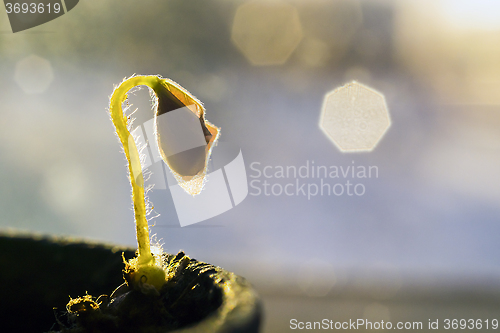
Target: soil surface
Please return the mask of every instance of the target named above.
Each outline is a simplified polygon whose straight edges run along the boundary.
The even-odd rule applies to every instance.
[[[169,267],[176,268],[182,261],[184,263],[173,278],[167,282],[159,292],[153,288],[146,290],[135,290],[125,283],[114,291],[109,297],[104,295],[98,299],[94,299],[86,295],[70,302],[66,316],[60,319],[61,332],[75,333],[86,332],[132,333],[139,332],[167,332],[196,324],[218,309],[222,303],[222,290],[225,280],[224,275],[220,268],[188,258],[182,251],[175,256],[167,254],[166,261]]]
[[[193,332],[258,332],[260,327],[261,307],[259,299],[252,287],[245,279],[218,267],[191,259],[182,252],[176,255],[166,255],[165,260],[170,267],[180,267],[175,275],[160,291],[148,292],[133,289],[124,283],[123,271],[124,265],[122,254],[127,260],[135,256],[134,249],[78,241],[73,239],[53,238],[0,234],[0,264],[3,269],[0,279],[0,289],[2,321],[2,332],[168,332],[172,331]]]

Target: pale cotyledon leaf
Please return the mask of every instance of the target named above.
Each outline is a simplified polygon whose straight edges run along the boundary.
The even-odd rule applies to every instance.
[[[157,143],[161,157],[169,167],[180,185],[184,190],[192,195],[199,194],[202,189],[207,170],[207,165],[211,151],[220,133],[219,129],[205,119],[205,110],[201,102],[178,84],[168,79],[162,79],[153,89],[156,96],[155,123],[155,130]]]

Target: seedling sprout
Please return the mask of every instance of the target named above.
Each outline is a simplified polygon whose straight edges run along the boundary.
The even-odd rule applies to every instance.
[[[154,287],[158,292],[168,279],[164,265],[162,248],[156,248],[153,255],[150,243],[148,222],[146,216],[144,181],[140,160],[140,154],[134,139],[130,132],[131,123],[123,111],[122,105],[127,99],[127,94],[129,90],[137,86],[146,85],[152,90],[155,103],[155,132],[161,157],[172,172],[182,188],[191,195],[199,194],[203,187],[207,170],[207,165],[211,151],[219,136],[219,128],[205,120],[205,110],[201,102],[179,85],[171,80],[157,76],[145,76],[137,75],[126,79],[115,88],[110,99],[110,115],[128,162],[129,177],[132,189],[132,199],[134,208],[138,249],[138,256],[126,262],[126,272],[129,276],[133,286],[145,291]],[[183,152],[172,154],[167,153],[171,150],[170,145],[175,144],[175,139],[158,129],[159,124],[166,119],[167,113],[178,110],[183,109],[199,119],[206,145],[192,149],[187,154]]]

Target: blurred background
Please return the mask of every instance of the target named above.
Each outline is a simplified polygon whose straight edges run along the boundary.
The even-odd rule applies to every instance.
[[[392,1],[388,0],[204,1],[100,1],[86,0],[61,18],[13,35],[4,8],[0,16],[0,178],[1,232],[23,232],[65,236],[136,247],[135,232],[125,158],[106,109],[114,86],[132,74],[157,74],[173,79],[205,103],[208,121],[222,128],[221,140],[241,147],[249,181],[266,179],[249,166],[302,166],[308,163],[327,166],[377,166],[378,177],[350,180],[365,185],[363,196],[256,195],[255,189],[236,207],[206,221],[181,228],[169,190],[158,189],[149,195],[156,214],[151,230],[170,253],[182,249],[194,258],[226,268],[248,278],[262,295],[265,312],[264,332],[287,332],[292,318],[302,321],[368,318],[398,321],[471,317],[492,319],[498,312],[500,265],[500,176],[500,2],[493,0]],[[318,126],[326,93],[355,79],[384,95],[392,125],[371,152],[342,153]],[[152,118],[147,88],[131,95],[137,125]],[[296,178],[271,178],[268,183],[284,186]],[[319,183],[320,178],[299,181]],[[346,180],[326,179],[333,184]]]

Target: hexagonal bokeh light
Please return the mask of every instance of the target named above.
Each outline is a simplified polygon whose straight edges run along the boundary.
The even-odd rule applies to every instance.
[[[354,81],[326,94],[324,100],[320,122],[320,127],[339,149],[344,152],[361,151],[372,151],[389,127],[391,123],[384,96],[370,88]]]
[[[258,0],[242,4],[236,11],[232,28],[232,41],[253,65],[277,65],[285,63],[286,61],[296,48],[303,36],[302,28],[297,9],[292,5],[278,1],[266,1]]]
[[[30,55],[17,62],[15,68],[14,81],[22,88],[25,93],[30,94],[42,93],[47,89],[54,78],[52,66],[48,60],[35,55]]]

